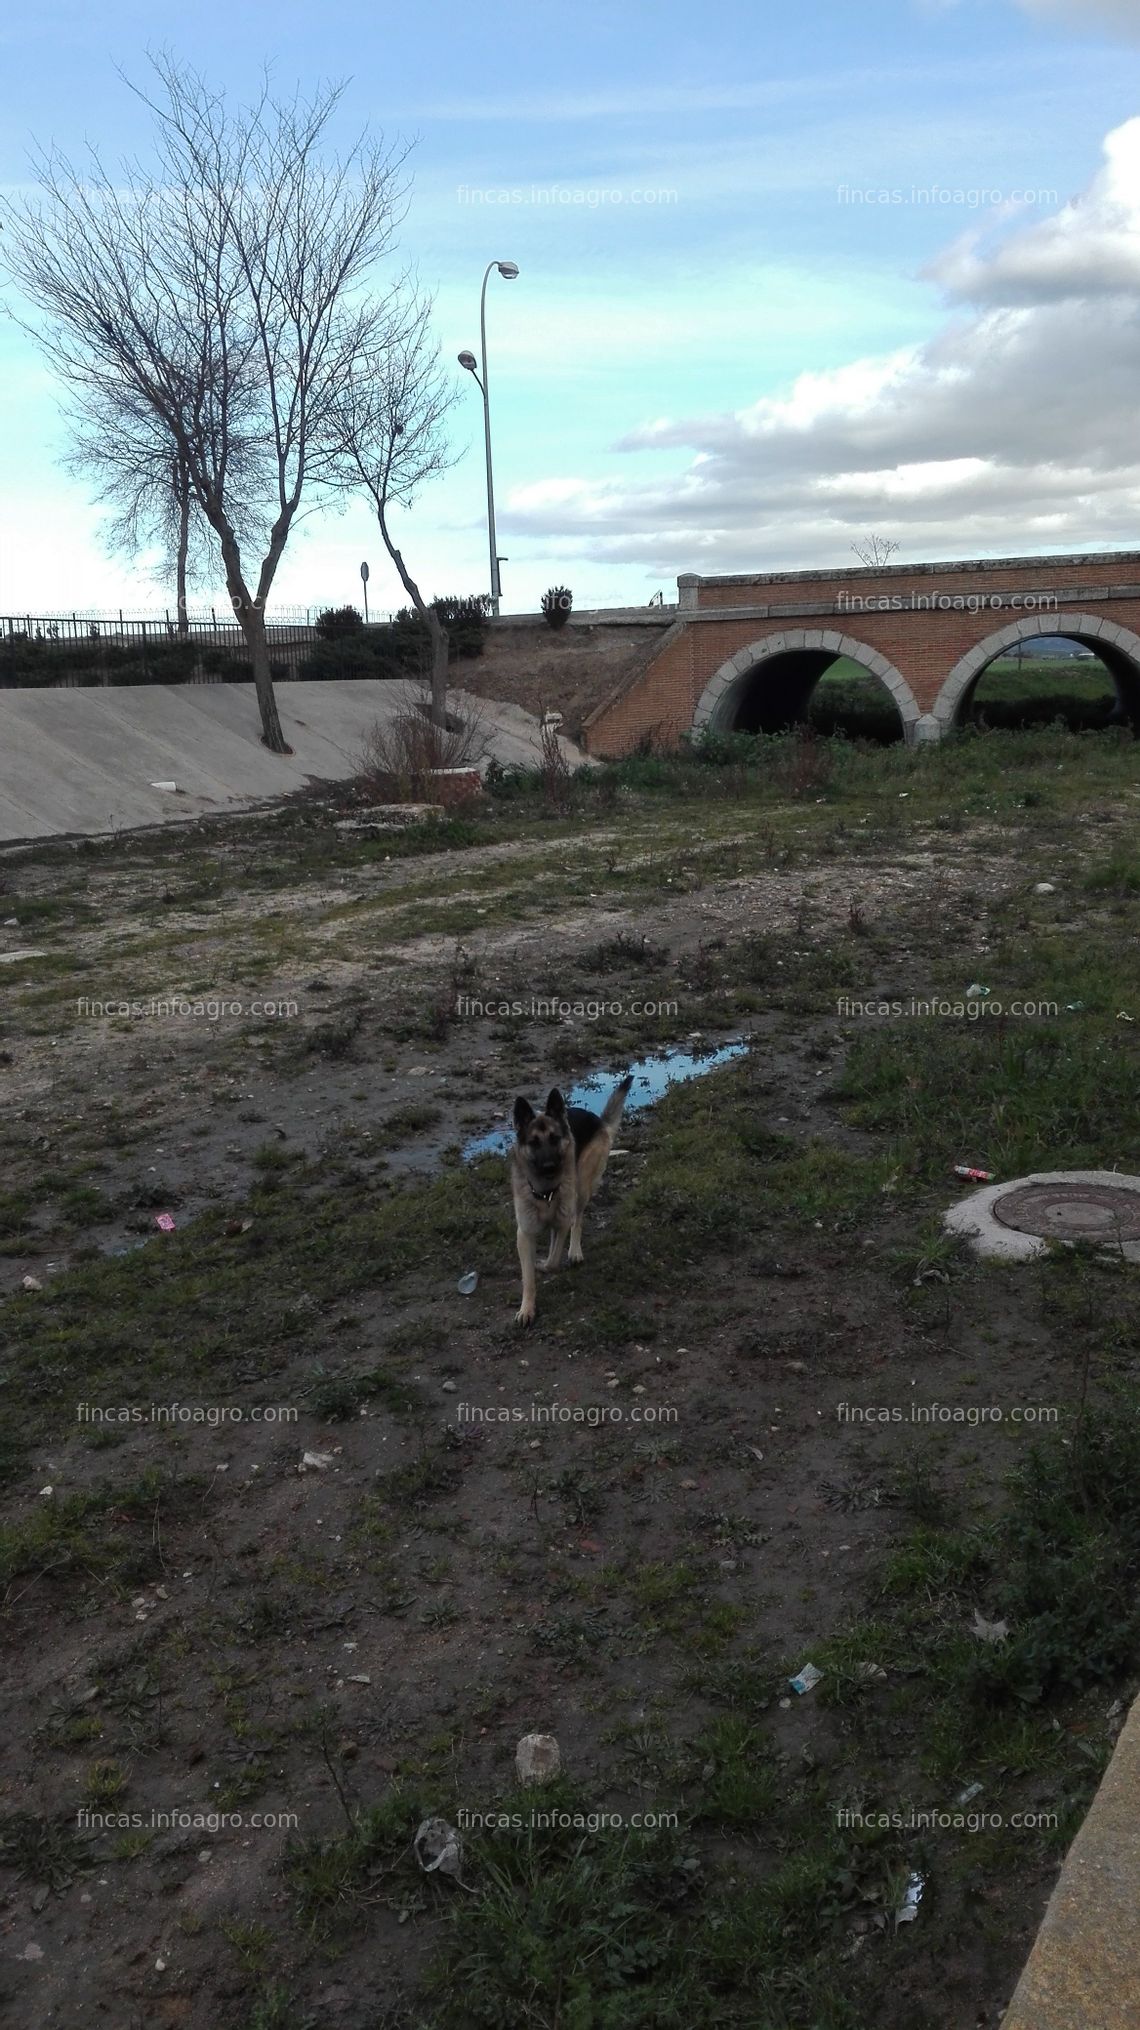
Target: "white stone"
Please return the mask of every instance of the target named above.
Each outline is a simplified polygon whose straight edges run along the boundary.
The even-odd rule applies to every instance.
[[[551,1734],[533,1733],[521,1737],[516,1750],[516,1769],[520,1782],[527,1784],[547,1781],[557,1775],[561,1766],[561,1756],[558,1742]]]

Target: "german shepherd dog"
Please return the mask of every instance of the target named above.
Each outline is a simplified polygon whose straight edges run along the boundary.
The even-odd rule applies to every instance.
[[[543,1111],[536,1114],[526,1097],[517,1097],[514,1109],[516,1136],[511,1158],[511,1179],[523,1288],[517,1323],[526,1327],[534,1321],[536,1306],[536,1244],[540,1232],[549,1228],[550,1240],[544,1270],[560,1268],[569,1238],[569,1263],[582,1262],[582,1217],[602,1178],[632,1082],[632,1074],[620,1081],[599,1116],[588,1109],[567,1105],[559,1088],[551,1089]]]

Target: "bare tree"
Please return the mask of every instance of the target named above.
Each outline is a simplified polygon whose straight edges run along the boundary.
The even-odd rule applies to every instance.
[[[876,533],[872,533],[853,543],[852,548],[863,564],[869,567],[882,567],[887,565],[900,548],[899,542]]]
[[[211,532],[198,507],[185,457],[176,449],[172,452],[170,436],[149,406],[129,405],[122,399],[113,405],[100,403],[73,417],[69,469],[95,482],[95,500],[112,511],[100,534],[108,550],[134,555],[156,546],[161,551],[157,574],[167,584],[174,577],[178,634],[188,634],[188,585],[191,577],[200,583],[208,574],[212,551]]]
[[[393,306],[366,293],[375,263],[391,250],[402,211],[404,153],[360,136],[345,155],[324,157],[324,144],[344,87],[321,87],[309,101],[273,99],[266,80],[253,107],[234,110],[196,74],[164,55],[152,59],[157,97],[138,94],[155,118],[155,168],[127,161],[113,178],[95,153],[84,176],[56,149],[37,157],[38,195],[0,206],[8,269],[39,316],[31,329],[85,414],[95,422],[124,404],[128,415],[149,411],[188,478],[193,499],[216,537],[229,595],[250,654],[266,746],[287,753],[269,670],[265,606],[302,498],[338,484],[329,424],[355,361],[379,349]],[[262,559],[254,572],[244,564],[237,492],[254,512],[249,540]]]
[[[431,719],[437,728],[445,724],[449,638],[436,608],[425,600],[392,533],[392,509],[409,507],[420,487],[456,462],[448,454],[443,422],[456,397],[439,368],[438,351],[430,336],[431,300],[413,298],[393,316],[374,350],[360,354],[346,377],[338,405],[337,437],[343,484],[361,486],[374,505],[384,546],[416,611],[427,628],[431,649]]]

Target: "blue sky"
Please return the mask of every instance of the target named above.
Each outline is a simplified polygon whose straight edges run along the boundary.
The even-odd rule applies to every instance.
[[[548,583],[568,582],[579,605],[673,598],[676,573],[852,562],[851,541],[874,527],[911,558],[1130,545],[1140,524],[1140,37],[1137,0],[890,0],[869,10],[832,0],[761,10],[750,4],[502,5],[492,13],[446,1],[427,12],[347,1],[169,11],[111,0],[98,9],[54,0],[0,30],[5,82],[0,122],[0,182],[21,184],[32,140],[146,152],[149,122],[116,72],[143,78],[146,48],[163,42],[242,98],[267,57],[281,86],[347,75],[341,121],[415,139],[413,195],[400,243],[433,293],[443,358],[478,342],[478,285],[488,259],[516,260],[518,281],[491,280],[488,319],[498,515],[506,610],[531,609]],[[51,375],[17,328],[0,322],[0,613],[163,605],[150,565],[105,556],[98,511],[59,464],[64,442]],[[429,591],[482,589],[487,581],[481,412],[474,384],[463,381],[452,430],[461,463],[425,495],[401,530],[409,559]],[[358,562],[369,557],[376,608],[402,603],[365,508],[312,517],[290,544],[274,592],[280,606],[314,606],[359,597]]]

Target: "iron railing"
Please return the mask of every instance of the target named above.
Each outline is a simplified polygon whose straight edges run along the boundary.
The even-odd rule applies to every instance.
[[[144,615],[113,611],[0,616],[0,687],[74,687],[162,682],[249,681],[250,673],[247,645],[236,621],[212,607],[188,616],[180,633],[176,615],[169,610]],[[319,609],[278,609],[265,625],[271,666],[278,677],[296,677],[320,638],[315,624]],[[383,625],[391,616],[375,616],[373,625]]]

